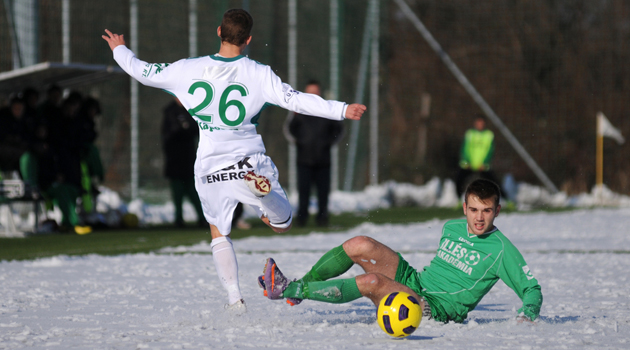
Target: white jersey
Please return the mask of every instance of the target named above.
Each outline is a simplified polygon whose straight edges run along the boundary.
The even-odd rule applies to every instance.
[[[269,67],[243,56],[225,58],[217,55],[183,59],[171,64],[152,64],[137,59],[132,51],[123,45],[115,47],[113,54],[116,61],[124,71],[144,85],[162,89],[174,95],[179,99],[199,125],[200,137],[195,166],[195,175],[203,176],[237,163],[246,156],[266,151],[261,137],[256,131],[257,121],[262,110],[269,105],[276,105],[300,114],[313,115],[334,120],[344,120],[346,106],[343,102],[325,100],[314,94],[301,93],[284,83]]]

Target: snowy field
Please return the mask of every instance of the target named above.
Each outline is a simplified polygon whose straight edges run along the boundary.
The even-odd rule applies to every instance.
[[[462,324],[443,324],[425,319],[414,334],[404,339],[394,339],[382,332],[376,322],[374,306],[365,298],[346,304],[336,305],[307,301],[294,307],[264,298],[256,283],[266,258],[272,256],[289,277],[301,277],[325,251],[356,235],[369,235],[400,251],[413,266],[422,267],[434,256],[443,221],[406,225],[364,225],[345,232],[294,237],[249,238],[235,241],[240,270],[241,285],[248,307],[246,315],[235,317],[223,311],[226,294],[219,284],[207,243],[189,247],[172,247],[153,254],[72,257],[62,256],[31,261],[0,262],[0,349],[385,349],[429,348],[434,349],[483,348],[516,349],[556,348],[575,349],[630,349],[630,208],[581,210],[561,213],[518,213],[500,216],[495,223],[519,248],[542,287],[544,301],[540,317],[535,324],[517,324],[514,319],[521,300],[500,281]],[[360,270],[354,267],[345,276],[359,275]]]

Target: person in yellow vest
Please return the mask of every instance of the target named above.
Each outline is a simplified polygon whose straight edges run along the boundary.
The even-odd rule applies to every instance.
[[[491,169],[491,164],[494,153],[494,135],[492,131],[486,128],[486,121],[483,116],[479,115],[475,117],[473,128],[467,130],[461,150],[460,154],[459,169],[456,180],[458,198],[461,197],[468,184],[477,178],[484,178],[492,181],[496,183],[500,183]],[[502,189],[502,194],[505,193]]]

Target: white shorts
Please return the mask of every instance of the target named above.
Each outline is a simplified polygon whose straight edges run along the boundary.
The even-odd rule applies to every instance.
[[[225,236],[230,234],[233,214],[238,202],[249,205],[254,208],[260,217],[266,214],[262,209],[260,199],[253,194],[247,186],[243,178],[248,171],[267,177],[271,184],[271,190],[288,202],[286,194],[278,181],[278,171],[271,158],[261,153],[257,153],[246,157],[241,161],[231,166],[210,174],[195,174],[195,186],[201,202],[205,218],[208,223],[217,227],[220,233]]]

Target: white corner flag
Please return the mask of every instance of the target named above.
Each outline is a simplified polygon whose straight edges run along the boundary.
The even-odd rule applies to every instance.
[[[620,131],[612,125],[602,112],[598,112],[597,117],[597,136],[614,138],[612,139],[616,140],[620,144],[624,144],[625,140]]]

